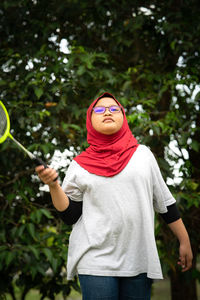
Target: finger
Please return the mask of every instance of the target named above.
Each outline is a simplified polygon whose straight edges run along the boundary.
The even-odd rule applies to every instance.
[[[192,258],[188,256],[186,256],[185,268],[182,269],[183,273],[184,272],[188,270],[192,267]]]
[[[48,184],[53,181],[56,180],[54,179],[58,177],[58,176],[57,172],[53,169],[45,169],[40,176],[45,183]]]
[[[181,264],[183,270],[186,266],[186,262],[185,257],[182,257],[181,260]]]
[[[54,186],[58,181],[58,176],[55,176],[55,178],[51,178],[46,184],[48,184],[50,186]]]
[[[190,268],[185,266],[184,269],[183,267],[181,271],[184,272],[188,271]]]
[[[45,168],[43,165],[39,165],[41,166],[37,166],[35,169],[35,170],[37,173],[41,171]]]
[[[42,176],[42,179],[48,180],[48,178],[52,176],[52,175],[55,171],[53,169],[48,168],[41,170],[41,172],[39,174],[41,178]]]
[[[51,174],[52,174],[56,171],[49,168],[45,168],[41,166],[39,168],[38,166],[39,170],[37,169],[38,175],[41,181],[42,181],[46,184],[48,181],[49,183],[49,178],[51,178]]]
[[[184,258],[184,256],[180,256],[179,258],[179,262],[178,263],[182,268],[183,270],[186,266],[185,256]]]
[[[46,179],[46,183],[49,184],[57,180],[58,178],[58,174],[56,173],[54,173]]]

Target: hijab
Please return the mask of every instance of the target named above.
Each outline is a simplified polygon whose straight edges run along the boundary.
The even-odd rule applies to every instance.
[[[90,146],[87,149],[73,159],[78,163],[78,164],[89,172],[100,176],[111,177],[121,172],[126,166],[139,145],[137,141],[133,135],[130,129],[126,118],[125,111],[121,104],[117,101],[113,95],[109,93],[104,93],[91,103],[87,111],[87,118],[86,122],[87,134],[87,140]],[[92,110],[99,100],[105,97],[109,97],[114,99],[118,105],[122,108],[122,112],[124,117],[123,124],[119,131],[115,133],[110,135],[106,135],[96,131],[93,127],[91,122],[91,118]]]

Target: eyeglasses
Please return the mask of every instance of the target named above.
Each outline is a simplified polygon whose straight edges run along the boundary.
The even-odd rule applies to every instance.
[[[115,113],[119,113],[121,111],[121,107],[116,105],[114,105],[112,106],[107,107],[101,106],[97,106],[93,108],[94,113],[98,114],[102,114],[105,113],[106,109],[110,110],[108,111],[114,114]]]

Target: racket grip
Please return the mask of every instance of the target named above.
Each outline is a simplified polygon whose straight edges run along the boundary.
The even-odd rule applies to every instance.
[[[35,163],[36,161],[37,166],[42,165],[46,168],[48,168],[47,164],[42,160],[40,158],[36,157],[34,159]],[[58,179],[58,175],[57,177],[52,181],[56,181]]]
[[[37,166],[42,165],[46,168],[48,168],[47,164],[42,160],[40,158],[36,157],[34,159],[35,163],[36,161]]]

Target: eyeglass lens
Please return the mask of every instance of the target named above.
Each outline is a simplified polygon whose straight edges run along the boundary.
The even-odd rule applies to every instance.
[[[98,106],[94,108],[93,107],[94,112],[98,114],[103,114],[106,110],[107,107],[111,113],[116,113],[120,112],[120,107],[118,106],[114,106],[106,107],[102,106]]]

